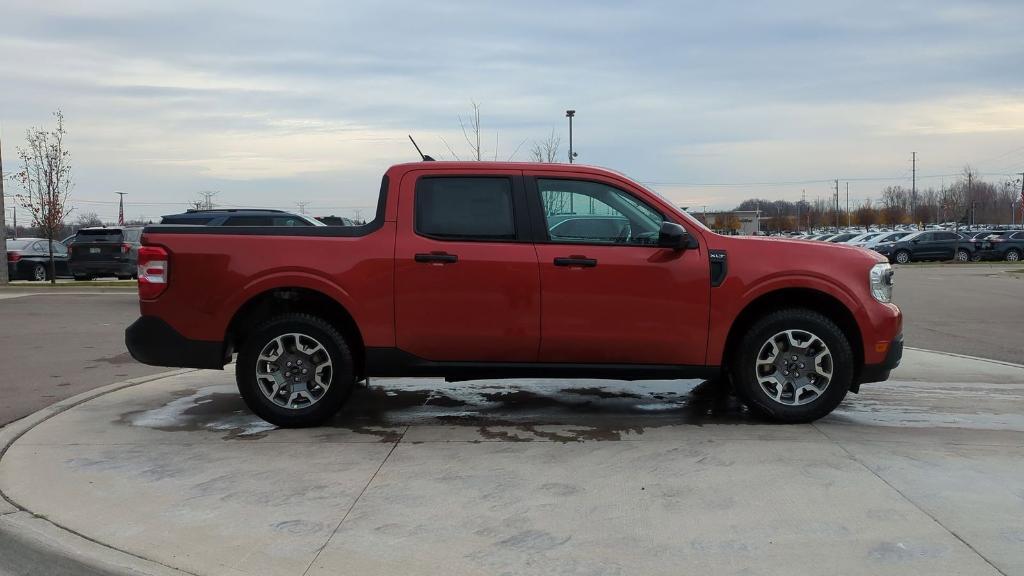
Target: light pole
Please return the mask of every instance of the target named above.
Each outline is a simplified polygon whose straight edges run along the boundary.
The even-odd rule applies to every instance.
[[[576,111],[571,109],[566,111],[566,116],[569,120],[569,148],[568,155],[569,163],[572,164],[574,159],[577,155],[573,150],[573,119]]]
[[[8,268],[6,262],[6,226],[4,198],[3,199],[4,189],[2,159],[2,148],[0,148],[0,252],[4,257],[4,261],[0,270],[0,285],[7,285],[9,280],[8,275]]]

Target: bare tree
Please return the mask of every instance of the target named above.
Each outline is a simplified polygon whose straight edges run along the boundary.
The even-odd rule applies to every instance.
[[[480,161],[482,152],[481,143],[481,134],[480,105],[474,101],[471,101],[472,111],[466,120],[459,114],[458,119],[465,139],[470,148],[472,155],[475,156],[476,161]]]
[[[101,220],[96,212],[88,212],[79,214],[75,221],[75,226],[78,228],[82,228],[103,226],[103,221]]]
[[[68,200],[73,183],[71,175],[70,153],[64,147],[65,130],[63,113],[59,110],[54,113],[57,127],[50,131],[34,127],[26,131],[27,146],[16,148],[23,165],[18,177],[25,193],[16,196],[17,202],[29,211],[34,224],[48,241],[49,251],[49,274],[51,283],[55,283],[55,267],[53,255],[53,243],[58,233],[63,229],[64,220],[71,211]]]
[[[557,135],[553,127],[550,134],[544,141],[535,141],[531,150],[531,158],[534,162],[549,163],[553,163],[557,161],[561,141],[561,137]]]

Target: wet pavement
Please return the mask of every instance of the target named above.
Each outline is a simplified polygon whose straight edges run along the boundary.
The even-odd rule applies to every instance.
[[[516,380],[446,383],[437,379],[381,379],[357,389],[343,411],[324,428],[279,430],[252,415],[239,398],[230,372],[193,372],[106,394],[60,414],[27,432],[0,461],[0,490],[15,503],[59,525],[126,552],[195,574],[679,574],[816,574],[824,571],[847,574],[1024,574],[1024,368],[910,350],[892,382],[867,385],[830,416],[811,425],[784,426],[764,422],[719,388],[699,381]]]

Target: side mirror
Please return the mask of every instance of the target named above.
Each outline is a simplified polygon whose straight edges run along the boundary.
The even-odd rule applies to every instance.
[[[658,242],[658,247],[668,248],[679,251],[684,250],[690,247],[693,240],[685,229],[681,226],[675,223],[666,221],[662,223],[659,233]]]

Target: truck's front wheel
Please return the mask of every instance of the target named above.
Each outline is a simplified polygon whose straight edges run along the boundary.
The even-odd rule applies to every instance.
[[[350,394],[354,384],[353,362],[350,350],[341,334],[328,322],[309,314],[285,314],[273,318],[262,324],[246,339],[239,351],[236,368],[236,380],[241,395],[251,410],[266,421],[281,427],[306,427],[318,425],[335,414]]]
[[[734,356],[730,367],[738,395],[752,408],[776,420],[789,423],[810,422],[828,414],[842,401],[850,387],[854,371],[852,351],[847,338],[835,323],[819,313],[804,309],[788,309],[769,314],[755,322],[747,331],[740,344],[740,350]]]

